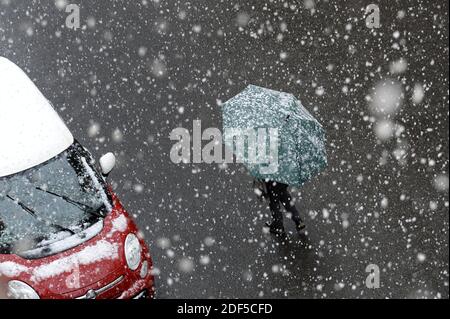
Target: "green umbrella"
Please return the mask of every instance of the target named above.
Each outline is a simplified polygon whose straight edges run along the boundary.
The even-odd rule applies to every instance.
[[[254,177],[261,179],[266,179],[283,183],[293,186],[300,186],[322,171],[327,165],[327,158],[325,146],[325,134],[321,125],[292,94],[275,91],[260,87],[250,85],[244,91],[222,105],[224,137],[227,149],[235,154],[236,158],[246,166]]]

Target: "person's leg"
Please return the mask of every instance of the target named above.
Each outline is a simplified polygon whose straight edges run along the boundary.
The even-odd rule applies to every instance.
[[[296,225],[298,230],[302,230],[305,226],[303,221],[298,210],[294,204],[292,202],[292,197],[289,192],[288,189],[288,185],[287,185],[281,184],[283,185],[280,185],[279,193],[279,197],[281,202],[287,211],[291,214],[291,218]]]
[[[270,224],[271,230],[278,230],[282,231],[284,230],[283,223],[283,216],[280,208],[280,200],[279,195],[276,188],[273,184],[273,182],[267,182],[266,185],[268,191],[269,197],[269,206],[272,213],[273,221],[271,225]]]

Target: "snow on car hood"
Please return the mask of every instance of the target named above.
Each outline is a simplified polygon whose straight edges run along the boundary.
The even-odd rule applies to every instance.
[[[12,62],[0,56],[0,177],[11,175],[43,163],[59,154],[69,147],[74,141],[72,134],[48,101],[24,72]]]
[[[14,277],[19,276],[23,273],[26,273],[30,275],[32,281],[36,283],[66,273],[72,273],[77,267],[89,265],[106,260],[115,260],[119,258],[119,244],[110,242],[105,240],[100,240],[94,244],[86,247],[80,251],[34,268],[32,267],[28,267],[12,262],[0,262],[0,276]]]

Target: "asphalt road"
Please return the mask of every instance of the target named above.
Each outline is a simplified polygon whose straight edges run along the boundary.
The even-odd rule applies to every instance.
[[[380,29],[370,29],[365,26],[364,9],[370,1],[251,1],[102,1],[98,0],[70,1],[80,5],[82,29],[72,30],[65,27],[64,1],[55,1],[0,0],[0,53],[24,68],[66,121],[76,137],[98,157],[109,150],[119,155],[119,165],[110,178],[120,198],[141,227],[151,248],[157,276],[157,298],[237,297],[256,298],[386,298],[449,297],[448,119],[449,115],[448,84],[449,80],[448,1],[379,1],[381,22]],[[203,128],[221,127],[220,104],[241,91],[250,83],[295,94],[326,128],[329,167],[323,174],[294,193],[308,226],[306,235],[293,234],[293,225],[287,222],[290,241],[284,244],[263,232],[263,225],[270,213],[265,203],[259,202],[252,191],[252,180],[241,165],[175,164],[170,161],[170,132],[179,126],[192,130],[192,120],[201,119]],[[380,142],[367,98],[376,84],[387,79],[398,81],[403,89],[403,103],[395,116],[396,136]],[[373,264],[380,268],[380,289],[366,288],[366,267]],[[413,89],[419,82],[425,89],[424,98],[417,104],[411,98]]]

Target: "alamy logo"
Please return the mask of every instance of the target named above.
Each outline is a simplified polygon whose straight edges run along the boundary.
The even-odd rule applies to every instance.
[[[69,14],[66,19],[66,27],[70,29],[76,30],[80,28],[80,8],[78,5],[74,4],[69,4],[68,6],[67,4],[65,11]]]
[[[371,264],[366,267],[366,273],[370,273],[369,274],[366,279],[366,287],[370,289],[376,289],[380,288],[380,270],[378,266],[374,264]]]
[[[80,280],[80,271],[78,262],[75,262],[71,267],[71,274],[67,276],[65,281],[67,288],[72,289],[78,289],[81,287]]]
[[[176,164],[183,163],[205,163],[230,164],[235,162],[258,166],[260,174],[273,174],[278,172],[278,157],[279,137],[277,128],[227,128],[223,134],[218,128],[208,128],[202,132],[201,121],[196,119],[193,123],[192,138],[189,130],[180,127],[173,130],[170,134],[171,141],[179,141],[172,148],[170,154],[171,161]],[[202,145],[204,141],[210,141],[204,146]],[[223,143],[226,143],[225,152],[223,149]]]
[[[366,26],[371,29],[376,28],[380,28],[380,10],[378,5],[374,4],[371,4],[366,7],[365,12],[366,16],[365,23],[366,21]]]

